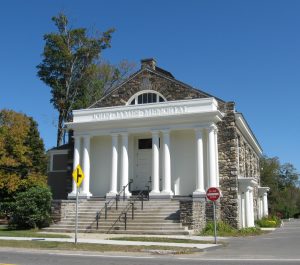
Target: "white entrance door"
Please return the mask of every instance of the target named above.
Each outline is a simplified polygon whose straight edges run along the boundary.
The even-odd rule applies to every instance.
[[[151,175],[152,169],[152,139],[138,139],[137,147],[137,151],[135,177],[133,181],[133,190],[145,190],[147,189],[146,185],[150,185],[149,180]]]

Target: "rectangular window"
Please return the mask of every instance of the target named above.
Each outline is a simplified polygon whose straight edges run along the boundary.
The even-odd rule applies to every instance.
[[[145,93],[141,96],[143,96],[143,104],[148,103],[147,97],[148,95],[149,94]]]
[[[143,97],[144,96],[140,95],[138,97],[138,104],[142,104],[143,102]]]
[[[66,154],[53,154],[52,163],[52,167],[51,171],[67,171],[68,161],[68,155]]]
[[[141,149],[152,149],[152,138],[147,138],[149,139],[139,139],[138,142],[138,148]]]

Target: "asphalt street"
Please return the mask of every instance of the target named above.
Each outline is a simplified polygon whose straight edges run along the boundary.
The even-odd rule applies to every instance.
[[[28,250],[0,249],[0,264],[35,265],[73,265],[80,264],[88,265],[92,264],[107,265],[155,265],[177,265],[181,264],[192,265],[196,264],[215,265],[233,265],[238,264],[242,265],[255,264],[269,265],[274,264],[300,264],[300,220],[285,223],[283,227],[278,229],[272,233],[256,237],[252,237],[231,239],[228,246],[203,253],[186,256],[143,256],[139,254],[132,256],[128,256],[125,254],[110,253],[106,254],[64,252]]]

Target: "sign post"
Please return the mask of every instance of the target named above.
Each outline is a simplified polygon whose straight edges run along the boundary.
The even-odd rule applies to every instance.
[[[79,188],[84,178],[84,175],[82,170],[79,164],[78,164],[76,168],[74,170],[72,174],[74,180],[76,185],[76,208],[75,225],[75,244],[77,244],[77,239],[78,221],[78,202]]]
[[[207,199],[213,202],[213,210],[214,228],[214,244],[217,244],[217,232],[216,215],[216,202],[219,198],[220,196],[220,192],[218,188],[214,187],[211,187],[207,190],[206,195]]]

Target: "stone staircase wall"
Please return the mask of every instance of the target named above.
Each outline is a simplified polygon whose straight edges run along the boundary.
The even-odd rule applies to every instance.
[[[132,219],[132,208],[127,213],[127,218],[126,231],[123,215],[120,215],[128,204],[128,201],[120,201],[118,204],[118,209],[115,209],[115,203],[107,213],[107,219],[105,219],[105,211],[104,209],[105,201],[85,201],[80,203],[78,207],[78,232],[111,233],[150,234],[189,234],[189,232],[180,222],[180,205],[179,201],[171,200],[153,200],[149,201],[144,201],[144,209],[142,210],[140,201],[136,201],[134,205],[134,219]],[[60,203],[61,204],[56,203],[55,214],[57,221],[48,228],[44,229],[47,231],[64,232],[72,232],[75,228],[75,207],[76,205],[74,201],[65,201]],[[98,230],[97,227],[96,215],[99,210],[100,212],[100,218],[98,222]],[[59,204],[62,208],[59,210]]]

